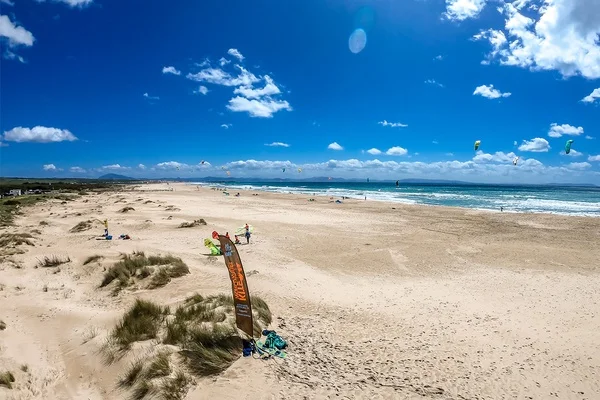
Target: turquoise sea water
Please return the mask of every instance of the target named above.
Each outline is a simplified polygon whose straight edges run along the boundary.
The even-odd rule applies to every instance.
[[[498,211],[503,207],[505,212],[533,212],[600,217],[600,188],[588,187],[515,186],[501,185],[445,185],[423,184],[401,184],[397,189],[394,182],[348,183],[314,183],[300,182],[270,183],[252,182],[219,184],[198,182],[203,185],[226,187],[232,190],[239,189],[283,193],[332,196],[339,198],[343,196],[359,199],[377,200],[402,203],[449,206]]]

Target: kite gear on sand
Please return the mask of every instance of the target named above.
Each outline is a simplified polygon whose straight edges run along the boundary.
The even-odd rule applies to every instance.
[[[287,356],[286,352],[283,350],[287,348],[287,342],[282,338],[274,331],[267,330],[263,330],[262,334],[267,337],[263,340],[260,340],[255,343],[256,351],[262,356],[274,356],[282,358],[286,358]]]
[[[221,255],[221,252],[211,240],[207,238],[207,239],[204,240],[204,244],[210,251],[211,255]]]

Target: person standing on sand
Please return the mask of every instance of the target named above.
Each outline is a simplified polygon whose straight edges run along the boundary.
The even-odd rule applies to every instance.
[[[104,236],[108,236],[108,222],[106,218],[104,221],[105,230],[104,231]]]
[[[247,244],[249,244],[250,236],[251,236],[250,229],[248,224],[246,224],[245,227],[245,235],[247,242]]]

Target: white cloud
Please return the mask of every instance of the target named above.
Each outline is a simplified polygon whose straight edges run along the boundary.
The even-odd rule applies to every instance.
[[[174,161],[171,161],[167,162],[163,162],[156,164],[155,168],[162,170],[174,170],[189,169],[190,167],[189,165],[182,163],[181,163]]]
[[[237,65],[235,66],[240,72],[237,77],[233,77],[227,72],[219,68],[207,68],[202,70],[195,74],[189,73],[186,77],[191,80],[210,83],[225,86],[249,86],[260,81],[255,75],[241,66]]]
[[[145,170],[146,168],[146,166],[145,165],[140,163],[138,166],[138,169]]]
[[[15,53],[9,49],[5,49],[5,51],[2,56],[3,56],[4,59],[13,60],[17,60],[22,63],[26,63],[25,59],[21,56]]]
[[[288,102],[284,100],[274,100],[268,97],[258,100],[255,99],[249,100],[243,97],[238,96],[229,100],[228,109],[235,112],[247,112],[251,117],[270,118],[277,112],[283,110],[291,111],[292,109]]]
[[[514,146],[517,146],[518,144],[519,143],[515,140],[513,143]]]
[[[1,3],[5,4],[9,6],[14,6],[14,2],[10,0],[0,0],[0,4]]]
[[[99,169],[103,170],[118,171],[123,171],[131,169],[130,167],[122,166],[119,164],[113,164],[111,165],[103,166]]]
[[[585,139],[591,140],[595,139],[595,138],[589,135],[587,135],[586,134]]]
[[[289,161],[271,161],[267,160],[263,161],[251,160],[247,160],[243,161],[241,160],[239,161],[230,162],[224,165],[225,169],[239,169],[262,170],[269,170],[286,168],[294,168],[297,166]]]
[[[450,152],[444,154],[447,156],[453,157],[454,155],[454,153]]]
[[[512,162],[517,155],[513,152],[508,153],[500,152],[496,152],[493,154],[484,153],[484,152],[480,150],[476,154],[473,158],[473,161],[478,162],[486,162],[505,163]]]
[[[588,157],[588,161],[600,161],[600,155],[591,156],[591,155]]]
[[[86,171],[86,170],[80,167],[76,166],[69,168],[70,173],[71,172],[76,173],[85,173]]]
[[[67,141],[74,141],[78,139],[68,130],[49,127],[37,126],[33,128],[16,127],[8,131],[4,132],[4,141],[22,142],[49,143]]]
[[[502,43],[493,43],[491,37],[486,37],[492,46],[492,51],[488,56],[488,60],[498,59],[500,65],[516,66],[533,70],[556,70],[566,77],[577,75],[590,79],[600,78],[600,46],[598,46],[598,32],[600,32],[600,19],[595,16],[600,15],[600,2],[593,0],[545,0],[543,6],[527,12],[527,17],[520,12],[525,2],[507,3],[500,9],[505,15],[504,35],[509,38]]]
[[[160,98],[157,96],[150,96],[147,92],[143,94],[143,98],[144,97],[149,100],[151,101],[155,100],[159,100]]]
[[[567,167],[571,169],[581,170],[586,169],[592,167],[590,166],[592,165],[587,162],[573,162],[567,165]]]
[[[274,147],[290,147],[290,145],[286,143],[280,142],[273,142],[269,144],[265,144],[265,146]]]
[[[237,58],[239,61],[243,61],[245,57],[236,49],[234,48],[230,48],[227,53],[232,56]]]
[[[495,89],[493,85],[482,85],[477,87],[473,93],[473,95],[479,95],[486,98],[491,99],[497,99],[502,97],[505,98],[511,96],[510,92],[503,93],[496,89]]]
[[[35,39],[32,33],[21,26],[18,26],[11,21],[7,15],[0,15],[0,37],[7,39],[9,47],[14,47],[22,45],[28,47],[32,46]]]
[[[43,165],[43,170],[46,171],[56,171],[57,169],[57,167],[53,164],[45,164],[47,165]]]
[[[439,55],[435,57],[434,60],[440,61],[443,60],[443,56],[441,55]]]
[[[221,128],[225,129],[229,129],[232,125],[233,124],[223,124],[222,123]]]
[[[219,65],[222,67],[230,63],[232,61],[225,59],[223,56],[219,61]]]
[[[328,149],[333,150],[339,151],[343,150],[343,147],[336,142],[334,142],[328,145]]]
[[[396,156],[402,156],[407,154],[407,150],[403,148],[398,146],[394,146],[394,147],[389,148],[386,152],[387,155]]]
[[[536,152],[548,152],[551,147],[550,147],[549,143],[546,139],[542,138],[535,138],[528,141],[524,140],[517,150],[523,151]]]
[[[382,151],[376,148],[372,148],[368,150],[367,149],[367,153],[371,154],[372,155],[379,155],[383,152]]]
[[[407,124],[399,123],[395,123],[389,122],[386,120],[384,120],[377,123],[383,126],[388,126],[393,128],[398,127],[403,128],[408,126]]]
[[[469,18],[476,18],[484,8],[487,0],[446,0],[446,11],[444,15],[447,19],[455,21],[461,21],[465,20]]]
[[[581,101],[587,103],[593,103],[598,99],[600,99],[600,88],[597,88],[593,90],[591,94],[583,98]]]
[[[491,29],[484,30],[479,33],[474,35],[472,39],[477,40],[487,39],[491,43],[492,49],[483,62],[482,60],[482,64],[489,64],[493,58],[497,56],[505,45],[506,45],[507,41],[506,37],[503,31]]]
[[[577,127],[566,124],[559,125],[555,123],[552,123],[548,132],[548,136],[554,138],[558,138],[564,135],[578,136],[584,133],[583,127]]]
[[[163,67],[162,72],[163,74],[167,74],[180,75],[181,73],[181,71],[177,70],[175,67],[171,66],[166,66],[168,67]]]
[[[444,85],[432,79],[429,79],[424,82],[427,84],[438,86],[442,88],[444,87]]]
[[[269,96],[279,94],[281,93],[280,89],[276,86],[272,79],[267,75],[264,78],[265,82],[265,86],[261,89],[255,89],[250,86],[243,86],[239,87],[234,90],[234,94],[239,94],[249,99],[257,99],[264,96]]]
[[[206,95],[209,91],[207,87],[201,85],[198,90],[198,91],[194,92],[196,93],[200,93],[204,95]]]
[[[80,7],[82,8],[89,5],[93,3],[93,0],[53,0],[51,1],[56,2],[63,3],[71,7]],[[46,0],[35,0],[38,2],[43,2]]]
[[[433,139],[432,144],[436,144],[436,145],[440,143],[436,140],[434,140]]]
[[[583,155],[584,154],[574,149],[570,149],[570,150],[569,154],[566,154],[564,150],[560,152],[561,155],[571,157],[579,157]]]

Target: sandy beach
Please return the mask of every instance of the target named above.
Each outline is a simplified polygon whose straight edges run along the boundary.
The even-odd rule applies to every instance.
[[[256,228],[250,244],[238,246],[248,279],[249,293],[262,296],[274,314],[271,327],[290,343],[287,360],[240,358],[224,373],[195,380],[185,399],[600,399],[600,219],[536,214],[493,213],[465,209],[404,205],[371,201],[348,200],[336,205],[323,196],[310,203],[307,196],[243,192],[240,197],[225,196],[219,191],[182,184],[151,184],[113,193],[89,194],[69,203],[53,200],[30,207],[5,233],[33,233],[33,246],[20,246],[24,253],[7,256],[0,261],[0,319],[7,327],[0,331],[0,370],[11,370],[15,378],[12,389],[0,386],[1,399],[124,399],[129,395],[115,384],[130,361],[129,357],[107,365],[99,353],[106,336],[137,297],[173,306],[196,292],[206,295],[232,292],[227,270],[221,258],[209,258],[203,242],[214,231],[232,233],[247,222]],[[181,256],[191,273],[155,290],[128,288],[116,296],[98,286],[107,267],[125,253],[136,251]],[[39,259],[54,255],[72,260],[56,268],[35,268]],[[204,217],[208,225],[178,230],[178,224]],[[92,220],[92,229],[70,234],[70,229],[83,220]],[[112,241],[94,239],[103,232],[103,220],[108,218]],[[104,256],[103,261],[82,265],[85,259],[95,254]],[[115,240],[119,234],[129,234],[133,240]],[[118,211],[127,206],[135,209],[123,214]]]

